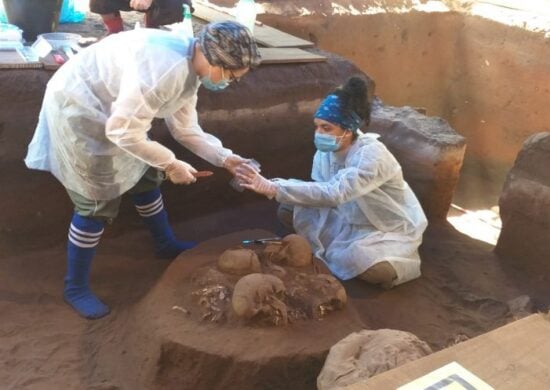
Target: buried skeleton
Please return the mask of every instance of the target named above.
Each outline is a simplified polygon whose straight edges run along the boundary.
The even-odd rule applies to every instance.
[[[347,302],[347,295],[341,283],[329,273],[319,260],[313,258],[310,245],[304,238],[296,234],[291,234],[278,241],[273,241],[254,249],[239,247],[225,250],[218,258],[216,264],[209,264],[194,271],[190,277],[193,290],[182,299],[190,304],[188,311],[197,314],[197,319],[216,323],[235,322],[256,326],[284,326],[300,321],[323,318],[333,311],[341,310]]]

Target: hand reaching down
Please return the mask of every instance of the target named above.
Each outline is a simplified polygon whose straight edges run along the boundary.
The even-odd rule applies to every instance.
[[[190,184],[196,182],[195,174],[197,174],[197,170],[187,163],[180,160],[176,160],[167,167],[165,172],[168,180],[172,181],[175,184]]]
[[[273,182],[269,180],[264,177],[252,167],[246,164],[242,164],[237,167],[236,172],[236,177],[240,182],[242,187],[254,191],[258,193],[266,196],[271,200],[277,193],[277,185]]]

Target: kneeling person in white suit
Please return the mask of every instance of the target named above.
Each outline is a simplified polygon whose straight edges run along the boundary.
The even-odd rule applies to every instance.
[[[278,215],[281,222],[306,238],[312,246],[315,256],[323,260],[334,275],[343,280],[358,277],[372,284],[381,284],[385,289],[420,277],[420,259],[418,251],[427,222],[423,211],[416,197],[403,178],[401,166],[393,156],[374,134],[362,134],[358,128],[370,121],[370,105],[368,101],[366,84],[360,77],[351,77],[345,85],[337,89],[325,98],[314,115],[315,131],[314,141],[317,151],[314,156],[311,181],[277,179],[268,180],[253,169],[243,164],[237,170],[237,176],[243,183],[244,187],[277,200],[280,204]]]

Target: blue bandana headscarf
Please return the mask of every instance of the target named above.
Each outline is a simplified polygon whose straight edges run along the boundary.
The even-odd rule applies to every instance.
[[[332,94],[326,97],[321,103],[314,116],[316,118],[322,119],[334,124],[338,125],[344,129],[351,130],[354,134],[360,128],[363,123],[362,119],[354,112],[349,115],[342,114],[340,98],[336,95]]]

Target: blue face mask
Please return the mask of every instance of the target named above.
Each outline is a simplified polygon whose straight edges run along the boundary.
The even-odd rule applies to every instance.
[[[228,80],[222,79],[217,83],[214,83],[211,79],[211,67],[208,76],[203,76],[200,80],[201,84],[206,88],[209,90],[214,91],[220,91],[228,87],[230,83]]]
[[[314,143],[316,147],[319,151],[326,152],[333,152],[337,150],[340,146],[340,142],[343,136],[338,137],[328,134],[322,134],[316,132],[314,136]],[[337,139],[340,138],[340,140]]]

